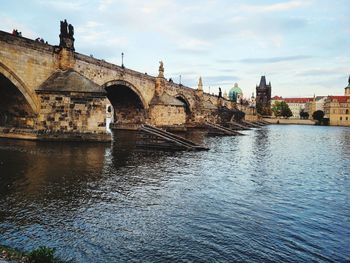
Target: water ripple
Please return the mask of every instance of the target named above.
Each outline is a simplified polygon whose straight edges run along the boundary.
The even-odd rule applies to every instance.
[[[350,130],[346,128],[302,126],[269,126],[259,130],[247,131],[244,137],[205,137],[201,134],[192,134],[196,140],[206,144],[212,149],[207,152],[183,152],[179,153],[136,151],[132,134],[121,135],[112,145],[90,144],[56,144],[0,140],[0,243],[27,250],[43,245],[55,247],[62,258],[74,262],[286,262],[338,262],[350,260],[350,162]]]

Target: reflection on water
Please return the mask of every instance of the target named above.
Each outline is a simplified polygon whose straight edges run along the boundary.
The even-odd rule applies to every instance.
[[[127,261],[156,262],[171,261],[230,262],[234,261],[257,262],[281,261],[285,262],[340,261],[350,259],[350,210],[349,206],[350,194],[350,130],[346,128],[302,126],[269,126],[259,130],[245,131],[246,136],[234,137],[204,137],[202,133],[195,132],[186,136],[211,147],[209,152],[150,152],[137,150],[135,146],[136,134],[128,132],[114,134],[113,144],[47,143],[6,140],[0,140],[0,244],[27,250],[43,245],[55,247],[62,258],[76,262],[122,262]]]

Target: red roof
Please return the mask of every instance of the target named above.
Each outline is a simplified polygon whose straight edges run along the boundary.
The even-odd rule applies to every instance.
[[[314,98],[286,98],[283,100],[287,103],[306,103],[314,100],[312,99]]]
[[[280,96],[276,96],[278,95],[275,96],[270,99],[275,100],[282,100],[284,99]]]
[[[335,100],[339,102],[340,103],[346,103],[350,98],[349,96],[328,96],[329,99],[333,101]]]

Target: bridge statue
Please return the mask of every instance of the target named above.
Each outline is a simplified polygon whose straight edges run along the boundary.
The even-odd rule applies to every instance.
[[[158,77],[164,78],[164,69],[163,62],[161,61],[158,63],[160,64],[159,68],[159,72]]]
[[[74,32],[74,27],[70,24],[69,23],[68,29],[69,29],[68,33],[69,37],[73,38]]]
[[[74,36],[73,38],[74,32],[74,27],[70,24],[68,24],[66,18],[64,21],[60,21],[60,36],[59,34],[60,40],[60,47],[66,48],[74,51]]]
[[[64,37],[68,36],[67,25],[68,25],[66,19],[64,21],[60,21],[60,34],[63,38]]]

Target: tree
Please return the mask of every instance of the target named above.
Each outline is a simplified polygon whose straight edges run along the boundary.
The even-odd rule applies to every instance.
[[[294,116],[293,115],[287,103],[284,101],[278,102],[280,101],[275,101],[275,102],[272,108],[272,112],[274,112],[275,116],[278,117],[282,116],[283,117],[288,118],[292,116]]]
[[[288,118],[292,116],[293,116],[293,114],[288,105],[285,101],[282,101],[281,104],[281,116],[286,117],[284,118]]]
[[[319,110],[315,111],[312,115],[313,119],[319,121],[317,122],[321,123],[324,117],[324,112],[322,110]]]
[[[300,112],[300,119],[308,119],[309,117],[309,113],[304,111],[304,110],[303,108]]]
[[[277,101],[275,101],[272,108],[272,111],[276,117],[282,116],[281,115],[281,102]]]

